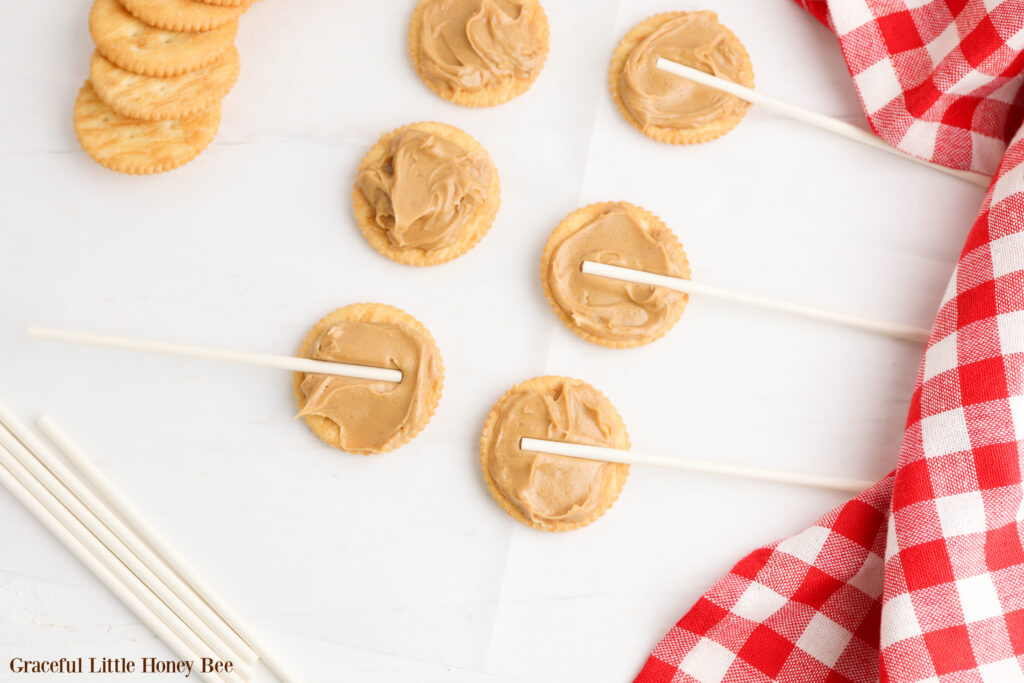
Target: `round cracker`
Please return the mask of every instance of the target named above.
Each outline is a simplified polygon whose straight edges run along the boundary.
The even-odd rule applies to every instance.
[[[519,383],[507,391],[494,405],[486,421],[480,442],[481,466],[488,491],[505,512],[518,522],[535,529],[552,532],[565,532],[587,526],[605,514],[618,499],[629,473],[629,464],[612,463],[614,476],[614,494],[588,518],[576,521],[557,520],[553,522],[533,521],[526,517],[518,507],[503,494],[488,469],[489,445],[498,424],[499,411],[505,401],[518,391],[551,391],[564,382],[588,386],[603,399],[607,410],[602,415],[614,428],[615,448],[629,450],[630,444],[625,425],[618,411],[602,392],[582,380],[559,376],[541,376]]]
[[[151,27],[130,14],[117,0],[95,0],[89,18],[90,31],[98,50],[109,60],[121,68],[136,73],[160,77],[175,76],[199,69],[214,61],[233,43],[238,27],[238,21],[232,21],[214,30],[198,32],[169,31]]]
[[[390,305],[375,303],[360,303],[339,308],[318,321],[305,337],[299,348],[298,357],[309,358],[316,340],[330,327],[342,321],[349,321],[406,325],[416,330],[426,338],[436,354],[440,365],[440,372],[432,381],[425,398],[426,405],[421,421],[412,425],[400,439],[372,453],[384,453],[398,448],[417,436],[430,421],[437,407],[442,393],[444,381],[444,368],[442,356],[435,340],[425,326],[410,314]],[[303,415],[306,424],[320,439],[340,450],[344,450],[340,440],[340,429],[334,421],[318,415]],[[306,373],[296,372],[293,376],[293,392],[300,411],[306,406],[306,397],[302,391],[301,385]]]
[[[96,161],[107,168],[119,172],[138,175],[158,173],[178,167],[193,159],[205,149],[216,134],[220,118],[220,106],[216,105],[199,116],[190,119],[159,121],[141,121],[120,115],[101,100],[90,82],[86,81],[77,98],[74,110],[74,125],[77,137],[84,150]]]
[[[548,238],[542,254],[540,266],[540,279],[546,299],[557,316],[569,330],[587,341],[610,348],[633,348],[649,344],[664,336],[678,322],[688,302],[688,295],[683,295],[681,303],[672,309],[670,322],[659,333],[640,339],[617,339],[600,337],[577,325],[570,314],[561,307],[554,298],[548,278],[551,260],[556,248],[568,238],[612,206],[623,206],[641,224],[661,228],[666,236],[668,251],[681,268],[683,277],[689,279],[691,274],[688,258],[678,238],[658,216],[644,208],[624,201],[595,203],[577,209],[559,223]]]
[[[643,134],[660,142],[682,145],[702,143],[714,140],[728,133],[744,118],[747,108],[741,114],[722,117],[698,128],[686,129],[649,126],[645,129],[626,107],[619,93],[619,81],[627,59],[634,49],[645,39],[664,24],[678,17],[685,16],[689,12],[677,11],[658,14],[648,18],[629,31],[615,49],[609,66],[609,85],[613,99],[618,109],[627,122]],[[755,85],[752,65],[749,55],[739,38],[727,28],[722,26],[723,31],[736,49],[743,55],[744,63],[743,74],[739,83],[751,88]]]
[[[491,167],[493,180],[489,188],[486,202],[478,208],[477,214],[468,222],[455,242],[442,248],[425,251],[421,249],[397,249],[391,243],[385,231],[378,226],[375,220],[375,211],[358,186],[354,186],[352,196],[354,214],[360,230],[370,244],[381,254],[395,261],[406,265],[421,266],[437,265],[455,259],[476,246],[492,226],[500,206],[500,180],[496,169],[489,155],[479,142],[467,133],[453,126],[437,122],[418,122],[401,127],[384,134],[362,159],[356,175],[368,165],[379,160],[386,155],[389,144],[393,137],[409,129],[414,129],[438,136],[470,152],[481,152]]]
[[[249,4],[245,3],[235,6],[219,6],[193,0],[121,0],[126,10],[138,19],[155,28],[176,31],[206,31],[214,29],[236,20],[247,10]]]
[[[148,121],[191,118],[217,105],[235,84],[239,74],[240,62],[237,49],[232,45],[218,60],[201,69],[174,77],[162,78],[132,73],[117,66],[95,51],[90,62],[90,80],[99,97],[115,111],[123,116]]]
[[[513,77],[499,84],[486,88],[471,90],[463,90],[449,87],[437,83],[428,77],[423,69],[420,51],[420,36],[423,24],[423,14],[427,5],[434,0],[420,0],[415,7],[410,23],[408,38],[410,56],[416,72],[427,86],[442,98],[462,106],[477,108],[493,106],[504,103],[527,91],[543,69],[544,63],[528,78]],[[543,44],[545,62],[549,51],[550,31],[546,13],[538,0],[521,0],[525,4],[529,4],[536,10],[535,15],[540,37]]]
[[[257,0],[197,0],[210,5],[226,7],[231,7],[248,6]]]

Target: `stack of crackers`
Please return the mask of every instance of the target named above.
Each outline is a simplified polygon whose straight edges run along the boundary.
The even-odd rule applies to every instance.
[[[234,44],[239,18],[253,0],[94,0],[88,24],[96,49],[91,59],[90,76],[78,95],[74,110],[74,126],[81,145],[94,160],[111,170],[133,174],[151,174],[173,169],[197,157],[213,139],[220,121],[221,100],[235,84],[239,71],[239,56]]]

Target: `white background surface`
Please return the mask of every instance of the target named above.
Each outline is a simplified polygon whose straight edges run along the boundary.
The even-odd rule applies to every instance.
[[[0,398],[27,419],[49,412],[223,593],[311,681],[628,681],[657,641],[698,596],[747,551],[802,528],[844,499],[839,494],[635,467],[619,501],[597,524],[568,534],[545,534],[515,523],[490,499],[479,474],[476,442],[492,403],[515,382],[548,373],[581,377],[604,391],[623,415],[636,448],[871,479],[893,468],[921,349],[917,345],[697,299],[668,337],[642,349],[615,352],[587,344],[568,332],[548,309],[536,275],[540,249],[556,222],[583,203],[622,198],[645,206],[666,219],[688,250],[696,279],[927,327],[983,193],[977,187],[754,109],[729,136],[708,145],[680,148],[652,143],[621,120],[606,90],[611,49],[630,27],[657,11],[710,8],[741,37],[751,54],[760,90],[862,124],[857,98],[832,35],[790,1],[707,0],[704,4],[658,0],[546,0],[552,35],[548,64],[530,92],[498,109],[465,110],[438,99],[416,78],[405,50],[411,0],[265,0],[244,16],[238,38],[243,68],[214,143],[198,160],[174,172],[150,178],[121,177],[96,165],[77,147],[70,112],[91,52],[85,0],[1,1],[7,19],[0,47],[0,83],[6,95],[0,138]],[[294,416],[290,377],[275,371],[36,342],[23,337],[28,323],[291,354],[310,326],[331,309],[359,301],[379,301],[405,308],[432,330],[447,363],[445,395],[432,422],[414,442],[384,457],[350,456],[324,446]],[[382,258],[363,241],[350,215],[349,190],[357,161],[382,132],[415,120],[441,120],[466,129],[490,151],[502,177],[503,205],[494,228],[479,246],[455,262],[423,270]],[[170,656],[163,646],[5,492],[0,506],[0,680],[10,658]]]

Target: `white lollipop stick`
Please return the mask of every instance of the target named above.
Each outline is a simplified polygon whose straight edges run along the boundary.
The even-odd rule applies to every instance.
[[[717,77],[700,70],[660,57],[657,61],[658,69],[680,76],[714,89],[722,91],[749,102],[802,122],[924,165],[966,181],[980,187],[987,188],[991,181],[990,177],[975,172],[953,169],[912,156],[893,147],[877,136],[854,125],[789,103],[769,96],[729,80]]]
[[[861,493],[875,482],[831,476],[792,472],[742,465],[641,453],[634,451],[522,437],[520,443],[521,450],[599,461],[663,467],[706,473],[815,487],[847,492]]]
[[[581,266],[582,273],[645,285],[661,287],[689,294],[701,295],[841,325],[902,339],[920,342],[927,341],[930,335],[928,330],[831,311],[757,295],[745,293],[696,282],[686,279],[585,260]]]
[[[170,355],[252,365],[298,372],[334,375],[361,379],[399,383],[403,380],[401,370],[310,359],[196,346],[49,328],[29,326],[28,336],[41,339]]]

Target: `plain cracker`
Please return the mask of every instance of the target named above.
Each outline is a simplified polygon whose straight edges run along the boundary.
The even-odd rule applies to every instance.
[[[151,27],[130,14],[117,0],[95,0],[89,19],[90,31],[98,50],[109,60],[121,68],[136,73],[160,77],[175,76],[199,69],[214,61],[233,43],[238,27],[237,19],[211,31],[193,32],[169,31]]]
[[[247,6],[258,0],[197,0],[209,5],[230,7]]]
[[[117,66],[95,51],[90,64],[90,80],[99,97],[117,112],[127,117],[143,120],[162,120],[191,118],[217,105],[234,85],[238,77],[240,64],[237,50],[233,45],[216,61],[201,69],[178,76],[163,78],[132,73]]]
[[[204,150],[215,135],[220,119],[219,104],[194,119],[147,122],[124,117],[113,110],[99,98],[90,82],[86,81],[77,98],[74,110],[74,125],[77,136],[83,148],[95,161],[112,170],[132,174],[150,174],[166,171],[188,162]]]
[[[236,20],[247,10],[248,4],[236,6],[219,6],[193,0],[120,0],[125,8],[134,16],[143,22],[155,28],[176,31],[206,31],[214,29]]]

